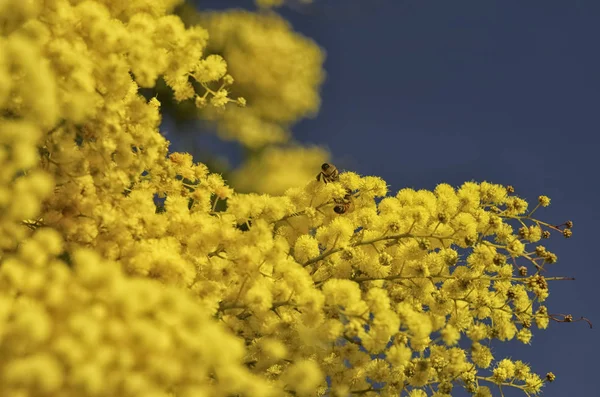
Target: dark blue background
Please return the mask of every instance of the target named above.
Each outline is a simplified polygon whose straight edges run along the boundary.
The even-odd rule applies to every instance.
[[[297,30],[314,39],[327,53],[327,78],[322,91],[323,105],[317,118],[300,122],[292,131],[299,141],[327,145],[336,164],[364,175],[383,176],[394,192],[404,187],[432,189],[441,181],[456,185],[472,180],[514,185],[518,194],[534,204],[541,193],[550,196],[553,204],[536,215],[556,225],[569,219],[574,222],[574,236],[569,241],[556,234],[546,245],[559,256],[559,263],[550,266],[547,275],[573,276],[577,281],[552,281],[548,304],[551,313],[572,313],[575,318],[584,315],[600,326],[598,289],[600,261],[596,250],[599,234],[597,143],[600,86],[598,42],[600,38],[600,4],[597,0],[533,1],[499,0],[441,1],[410,0],[345,0],[352,5],[340,14],[331,12],[344,1],[317,0],[313,8],[281,10]],[[535,330],[531,347],[517,342],[492,344],[497,358],[508,356],[528,362],[537,373],[555,372],[557,380],[544,388],[546,396],[600,396],[598,376],[600,350],[595,328],[590,330],[586,323],[560,324],[552,322],[548,330]],[[239,6],[252,7],[252,1],[198,0],[201,10]],[[174,149],[190,151],[174,136],[169,134]],[[220,147],[235,160],[239,152],[227,145]],[[506,397],[525,394],[504,388]]]

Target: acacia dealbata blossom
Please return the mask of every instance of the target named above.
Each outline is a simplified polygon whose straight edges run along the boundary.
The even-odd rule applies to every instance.
[[[1,396],[38,397],[142,396],[146,397],[370,395],[397,395],[403,391],[413,396],[450,396],[453,387],[463,387],[477,396],[489,396],[495,385],[510,385],[535,395],[553,375],[540,379],[524,362],[493,357],[488,345],[491,340],[530,342],[533,327],[546,328],[551,318],[544,304],[550,278],[540,271],[557,257],[537,242],[552,230],[570,236],[571,223],[558,228],[532,218],[526,202],[501,185],[469,182],[457,188],[442,183],[433,191],[403,189],[391,196],[383,179],[344,172],[335,182],[324,182],[300,177],[281,195],[238,193],[187,153],[172,153],[160,130],[160,101],[139,94],[162,78],[177,99],[222,112],[247,104],[245,98],[232,96],[236,76],[228,74],[227,58],[206,51],[211,39],[201,24],[187,27],[172,12],[178,0],[6,0],[0,4],[0,384]],[[318,98],[304,96],[298,104],[270,104],[259,94],[262,120],[288,120],[296,112],[312,111]],[[208,24],[254,29],[258,17],[236,14],[206,19]],[[333,211],[335,204],[350,199],[354,210],[339,214]],[[318,70],[313,70],[309,95],[321,77]],[[547,206],[550,200],[542,196],[538,206]]]

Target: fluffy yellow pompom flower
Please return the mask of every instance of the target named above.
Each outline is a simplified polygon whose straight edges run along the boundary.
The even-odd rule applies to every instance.
[[[301,396],[306,396],[313,395],[314,391],[318,385],[324,382],[323,375],[317,363],[310,360],[304,360],[297,362],[290,366],[283,376],[290,388],[296,391],[297,394]]]
[[[409,397],[427,397],[427,393],[424,391],[420,389],[414,389],[409,392]]]
[[[550,205],[550,198],[546,196],[543,195],[538,197],[538,201],[541,207],[546,207]]]
[[[394,365],[398,367],[406,365],[410,360],[412,356],[412,351],[409,347],[402,345],[394,345],[388,349],[386,356],[388,361]]]
[[[488,347],[475,342],[472,346],[471,351],[471,357],[473,361],[478,367],[483,368],[488,368],[490,365],[493,359],[492,353]]]
[[[443,341],[447,344],[445,345],[451,346],[457,344],[460,338],[460,332],[456,328],[451,325],[448,325],[442,330],[441,335],[443,339]]]
[[[489,387],[485,386],[481,386],[479,387],[478,388],[476,394],[475,392],[475,397],[492,397],[493,395]]]
[[[314,257],[318,256],[320,252],[319,249],[318,241],[311,236],[305,235],[301,235],[296,241],[294,248],[294,254],[297,260],[301,263],[305,262]]]
[[[344,246],[348,243],[354,232],[355,227],[351,221],[346,218],[341,217],[337,217],[326,227],[318,228],[315,238],[325,247],[331,248],[335,247]]]
[[[202,60],[197,64],[193,73],[196,80],[201,83],[206,83],[212,81],[216,81],[222,78],[227,72],[227,64],[221,56],[217,55],[210,55]]]

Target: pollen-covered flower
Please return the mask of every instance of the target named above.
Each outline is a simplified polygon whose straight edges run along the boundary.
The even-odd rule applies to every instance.
[[[301,360],[291,365],[286,371],[283,376],[287,384],[301,396],[309,396],[319,384],[323,382],[323,374],[318,364],[311,360]]]
[[[476,365],[481,368],[488,368],[490,365],[493,359],[492,353],[488,347],[481,344],[474,342],[471,348],[471,358]]]
[[[538,197],[538,201],[541,207],[546,207],[550,205],[550,198],[546,196],[543,195]]]
[[[201,83],[205,83],[218,80],[225,76],[227,72],[227,65],[224,59],[219,55],[210,55],[205,58],[199,61],[193,73],[194,78]]]
[[[529,344],[532,337],[532,333],[530,329],[526,328],[523,328],[517,332],[517,339],[523,343],[525,344]]]
[[[297,260],[301,263],[305,262],[312,258],[317,257],[320,253],[318,241],[311,236],[305,235],[301,235],[296,241],[294,247],[294,254]]]

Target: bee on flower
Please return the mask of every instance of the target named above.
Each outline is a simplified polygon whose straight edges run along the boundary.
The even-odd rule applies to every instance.
[[[334,199],[335,206],[334,207],[334,212],[338,214],[345,214],[353,211],[354,207],[353,194],[351,189],[346,188],[346,193],[342,198],[338,198]],[[334,182],[339,182],[339,171],[335,165],[327,163],[324,163],[321,167],[321,172],[317,175],[316,179],[325,183]]]
[[[339,181],[339,172],[336,166],[328,163],[324,163],[321,167],[321,172],[316,176],[317,182],[323,180],[324,183],[335,182]]]
[[[346,189],[346,193],[343,198],[339,199],[333,199],[336,204],[334,207],[334,211],[338,214],[343,214],[352,212],[354,209],[354,204],[352,192],[350,189]]]

